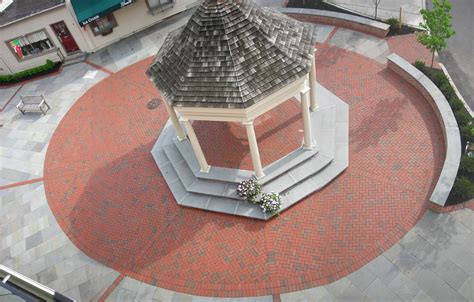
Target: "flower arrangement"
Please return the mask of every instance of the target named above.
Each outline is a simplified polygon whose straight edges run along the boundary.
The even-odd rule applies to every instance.
[[[274,215],[277,214],[281,207],[281,196],[277,193],[274,192],[268,193],[263,192],[261,197],[259,201],[260,206],[262,209],[264,213],[270,213]]]
[[[242,181],[237,187],[237,194],[242,198],[248,201],[253,203],[257,203],[257,198],[258,196],[261,192],[261,186],[255,178],[250,178],[252,179]]]
[[[270,193],[262,192],[261,184],[259,184],[256,178],[250,178],[252,179],[245,180],[239,183],[237,187],[237,193],[241,198],[246,200],[249,202],[260,205],[264,213],[270,213],[273,215],[277,215],[279,210],[281,209],[281,197],[278,193],[272,192]]]

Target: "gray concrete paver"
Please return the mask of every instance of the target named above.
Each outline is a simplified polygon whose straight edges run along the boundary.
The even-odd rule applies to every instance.
[[[393,279],[397,277],[400,273],[399,269],[383,255],[382,255],[371,261],[368,265],[368,269],[382,281],[386,284],[389,284]]]
[[[370,35],[364,33],[358,32],[343,28],[339,28],[335,34],[328,43],[333,46],[355,52],[375,60],[384,65],[387,61],[386,57],[391,53],[388,45],[386,41]]]
[[[376,279],[376,275],[367,267],[369,266],[365,266],[354,272],[348,276],[347,277],[352,283],[354,285],[361,291],[365,291],[370,284]]]
[[[375,301],[404,301],[400,297],[387,287],[380,279],[377,279],[366,289],[365,293],[369,298]]]
[[[447,214],[438,214],[428,211],[413,230],[407,233],[402,240],[372,262],[346,277],[328,285],[280,295],[282,301],[335,301],[397,299],[409,301],[442,301],[447,298],[453,301],[473,300],[474,250],[474,216],[472,210],[466,209]],[[120,274],[86,256],[69,241],[57,223],[48,206],[44,191],[44,186],[41,182],[0,191],[0,262],[80,301],[95,301]],[[83,63],[65,67],[62,73],[24,85],[19,92],[0,115],[0,174],[0,186],[14,182],[41,177],[47,146],[59,122],[78,98],[91,87],[109,75]],[[166,33],[184,23],[190,15],[185,13],[144,31],[125,41],[89,56],[90,61],[116,71],[155,53],[164,40]],[[204,297],[195,297],[144,284],[126,277],[110,295],[108,301],[255,301],[273,301],[271,296],[237,299],[223,299]],[[386,43],[370,36],[339,29],[332,41],[333,45],[354,51],[382,62],[387,48]],[[23,116],[14,108],[21,94],[44,92],[53,109],[46,116],[32,115]],[[332,30],[333,26],[315,25],[318,42],[323,42]],[[0,109],[4,100],[13,90],[0,89]],[[263,1],[277,6],[277,1]]]
[[[422,19],[419,10],[425,7],[425,1],[413,0],[391,0],[389,1],[380,1],[377,11],[377,18],[382,20],[390,18],[399,18],[400,7],[403,7],[404,13],[404,23],[409,23],[407,24],[418,26]],[[373,0],[329,0],[327,1],[347,9],[372,18],[375,16],[375,6]]]

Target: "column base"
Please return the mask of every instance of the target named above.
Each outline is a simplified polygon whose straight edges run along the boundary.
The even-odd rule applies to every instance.
[[[209,172],[211,168],[210,164],[207,168],[208,169],[202,169],[201,167],[200,172],[205,173],[209,173]]]

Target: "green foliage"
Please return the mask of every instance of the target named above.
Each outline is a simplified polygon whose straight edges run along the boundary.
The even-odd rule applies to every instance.
[[[416,60],[414,64],[415,67],[421,71],[424,71],[426,66],[425,67],[425,62],[422,60]]]
[[[385,21],[392,29],[398,27],[399,25],[399,20],[395,18],[390,18]]]
[[[453,88],[449,82],[445,82],[439,87],[444,96],[449,100],[455,97],[457,97],[455,92]]]
[[[432,52],[432,59],[431,66],[433,66],[434,56],[434,51],[440,51],[447,48],[447,40],[456,33],[452,28],[451,21],[452,17],[450,13],[452,6],[449,0],[433,0],[433,9],[429,10],[425,9],[420,9],[420,14],[422,15],[423,21],[420,25],[425,31],[418,33],[417,36],[419,42]]]
[[[46,60],[46,63],[43,65],[29,69],[10,75],[0,75],[0,83],[14,83],[33,76],[40,73],[45,72],[52,69],[56,67],[56,63],[50,60]]]
[[[451,97],[453,98],[448,99],[449,104],[453,111],[457,111],[463,109],[464,107],[464,103],[456,96]]]
[[[459,124],[460,130],[460,134],[463,141],[467,141],[474,142],[474,128],[472,125],[468,125],[460,126]]]
[[[461,159],[460,165],[459,168],[459,172],[463,175],[467,177],[472,178],[474,175],[474,158],[468,157],[470,156],[463,155]]]
[[[462,109],[455,111],[454,114],[459,126],[461,127],[466,126],[472,121],[472,118],[465,108],[462,108]]]
[[[474,197],[474,183],[470,181],[467,177],[463,176],[459,176],[461,177],[457,177],[454,183],[451,193],[453,197],[457,199],[466,200],[470,199]]]
[[[431,79],[436,86],[440,87],[444,84],[449,84],[449,81],[445,74],[442,72],[435,72],[431,77]]]

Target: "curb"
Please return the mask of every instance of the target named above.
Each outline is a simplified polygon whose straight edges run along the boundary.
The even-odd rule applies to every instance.
[[[441,63],[438,62],[438,63],[441,68],[443,72],[446,76],[448,78],[449,82],[453,88],[458,98],[463,102],[464,106],[471,116],[473,119],[474,117],[474,113],[469,106],[459,91],[457,87],[453,81],[445,66]]]

